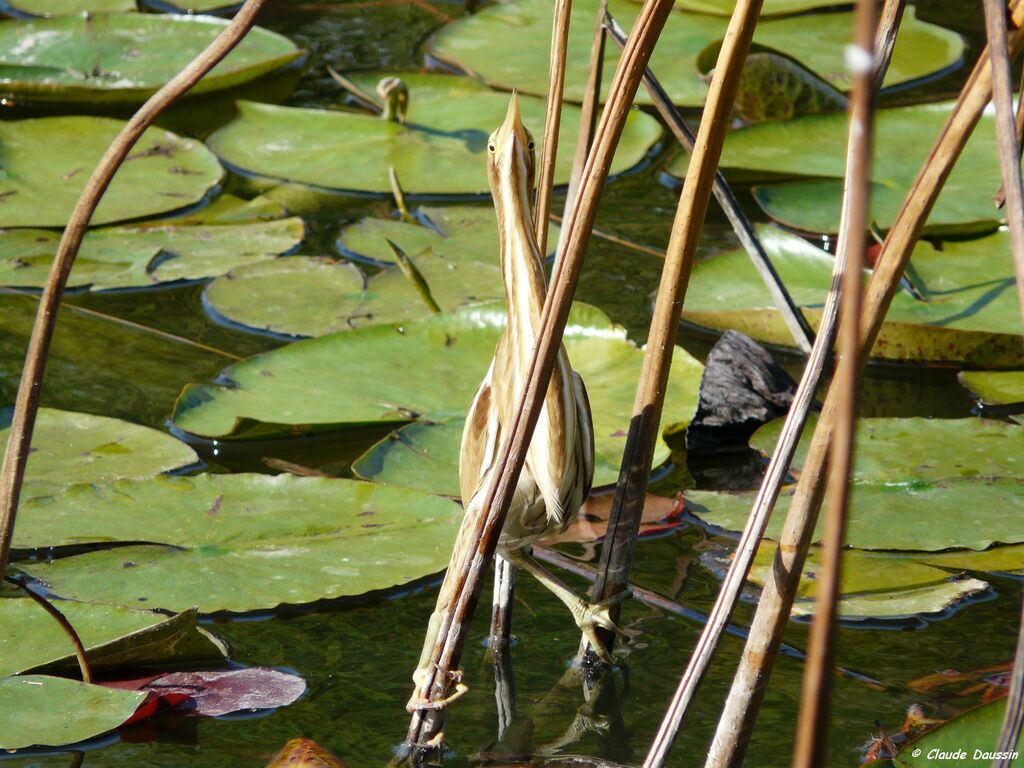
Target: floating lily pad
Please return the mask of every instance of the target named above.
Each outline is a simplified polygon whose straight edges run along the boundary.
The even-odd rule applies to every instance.
[[[0,227],[64,227],[88,179],[108,146],[123,126],[122,121],[96,117],[54,117],[0,122]],[[191,205],[201,200],[222,178],[223,170],[214,156],[198,141],[182,138],[164,129],[150,128],[143,135],[110,185],[92,220],[97,225],[164,213]],[[0,22],[0,51],[3,47],[2,37],[3,24],[12,22]]]
[[[231,322],[288,336],[316,336],[373,325],[429,317],[435,311],[411,279],[397,266],[390,267],[366,279],[355,265],[324,258],[298,257],[257,264],[235,270],[211,283],[204,292],[204,303],[214,314]],[[452,263],[428,250],[416,255],[413,262],[429,289],[430,298],[443,310],[457,310],[465,306],[492,302],[504,296],[500,267],[479,262]]]
[[[846,620],[880,619],[893,620],[943,612],[965,599],[986,591],[990,585],[979,579],[959,576],[903,555],[847,550],[843,553],[842,572],[838,608],[839,616]],[[809,553],[792,610],[792,616],[810,616],[815,612],[821,553],[816,547]],[[770,572],[776,548],[774,542],[767,542],[758,549],[749,579],[752,584],[763,586]],[[712,570],[724,571],[727,561]],[[707,564],[710,557],[704,556],[701,561]]]
[[[294,343],[281,349],[249,359],[223,372],[230,385],[194,385],[186,388],[177,402],[175,420],[180,428],[207,437],[238,438],[316,430],[333,430],[375,423],[401,425],[416,420],[432,422],[463,418],[477,387],[486,372],[505,321],[504,309],[493,305],[477,307],[394,326],[375,326]],[[571,312],[564,340],[570,360],[586,381],[595,419],[595,436],[600,457],[618,467],[641,361],[641,352],[627,340],[625,332],[594,307],[577,304]],[[666,402],[665,423],[688,419],[695,410],[701,365],[680,349],[676,351],[671,390]]]
[[[75,486],[57,497],[36,499],[21,507],[14,546],[35,547],[72,543],[146,541],[153,545],[118,547],[59,559],[48,564],[19,562],[18,567],[46,583],[53,593],[64,597],[180,611],[198,603],[201,612],[233,611],[242,612],[360,594],[406,584],[445,568],[462,514],[458,504],[414,491],[349,480],[237,474],[124,481],[102,486]]]
[[[996,757],[996,746],[998,742],[1007,701],[1003,699],[979,706],[956,717],[906,744],[894,761],[894,765],[900,768],[914,768],[922,766],[932,766],[945,759],[936,756],[940,754],[953,755],[961,751],[964,757],[951,757],[947,759],[959,768],[988,768]],[[1024,737],[1016,746],[1017,751],[1024,749]]]
[[[124,13],[136,11],[135,0],[10,0],[6,5],[19,12],[27,15],[45,17],[75,15],[85,13]]]
[[[855,548],[878,550],[939,551],[954,548],[983,550],[996,543],[1024,543],[1024,495],[1020,491],[1024,473],[1024,439],[1015,425],[976,420],[862,419],[859,426],[846,543]],[[693,491],[686,494],[688,509],[703,521],[735,532],[744,528],[755,494]],[[792,493],[791,488],[780,496],[765,536],[779,538]],[[770,443],[771,431],[765,429],[755,440]],[[823,519],[815,531],[815,540],[821,540]],[[814,426],[810,425],[801,444],[806,445]],[[799,455],[794,468],[799,470]]]
[[[926,242],[918,243],[911,260],[916,282],[928,301],[920,301],[901,290],[895,297],[872,354],[881,359],[968,364],[980,368],[1024,365],[1019,310],[1014,290],[1012,261],[1008,233],[1000,232],[972,241],[944,243],[941,252]],[[736,329],[762,342],[787,345],[793,342],[758,274],[742,250],[722,253],[695,266],[683,313],[683,319],[716,330]],[[760,238],[789,291],[813,327],[820,321],[820,310],[830,286],[834,258],[798,237],[771,227],[760,227]]]
[[[1020,423],[1024,424],[1024,390],[1024,371],[995,371],[991,372],[975,371],[963,371],[958,376],[961,384],[978,397],[985,406],[1000,405],[1012,406],[1006,410],[1011,412],[1010,418]]]
[[[753,196],[769,216],[791,228],[812,232],[835,233],[838,229],[848,127],[845,112],[822,115],[810,115],[787,121],[755,125],[732,132],[726,140],[721,161],[722,168],[750,179],[789,177],[798,180],[756,186]],[[871,216],[884,230],[890,227],[908,190],[953,107],[951,102],[880,110],[876,115],[871,197]],[[980,120],[943,189],[928,220],[926,231],[932,234],[992,231],[1004,216],[992,203],[992,195],[1001,183],[993,114],[984,114]],[[685,158],[669,166],[669,172],[681,177],[685,172]]]
[[[22,495],[22,499],[53,494],[74,483],[98,483],[119,479],[144,478],[194,463],[199,459],[189,446],[166,433],[118,419],[42,407],[38,412]],[[0,433],[0,447],[7,444],[9,419],[2,419]]]
[[[472,80],[446,75],[402,73],[409,90],[409,112],[404,125],[364,113],[291,108],[240,101],[238,118],[209,137],[208,145],[226,162],[249,173],[335,189],[390,194],[388,168],[394,167],[405,191],[411,194],[483,194],[489,190],[485,167],[486,142],[489,134],[503,122],[508,106],[508,94],[494,92]],[[634,111],[629,117],[612,166],[612,173],[622,172],[640,163],[661,132],[656,120],[645,114]],[[569,105],[563,110],[555,184],[567,183],[572,161],[580,111]],[[545,105],[541,99],[522,97],[520,103],[524,122],[540,143]],[[375,79],[354,78],[371,89]]]
[[[761,12],[761,17],[799,13],[817,8],[829,7],[836,4],[830,0],[764,0]],[[676,0],[675,7],[681,10],[727,16],[731,14],[735,6],[735,0]]]
[[[180,71],[228,25],[228,21],[207,16],[180,16],[145,14],[98,14],[90,16],[68,16],[46,19],[0,21],[0,93],[20,99],[39,102],[127,104],[141,103]],[[248,82],[297,59],[303,53],[285,37],[255,26],[234,51],[191,90],[190,95],[218,90]]]
[[[454,263],[471,261],[497,265],[499,249],[498,226],[493,206],[489,204],[476,206],[455,205],[443,207],[422,207],[416,212],[423,224],[373,217],[367,217],[341,230],[336,244],[342,254],[348,257],[377,264],[391,265],[397,263],[386,241],[391,239],[408,254],[413,255],[428,249]],[[558,242],[559,228],[553,223],[549,231],[549,243]]]
[[[146,697],[145,693],[115,689],[57,677],[33,675],[0,678],[0,710],[6,714],[0,720],[0,749],[11,750],[34,746],[59,746],[76,743],[115,729],[128,720]]]
[[[234,224],[179,226],[168,224],[162,226],[112,227],[89,231],[84,238],[68,281],[68,287],[90,286],[94,290],[147,286],[182,280],[195,280],[222,274],[238,266],[266,261],[297,246],[304,237],[304,224],[298,217],[285,220]],[[0,230],[0,284],[22,287],[44,287],[61,234],[52,231],[35,229]]]
[[[546,0],[519,0],[487,6],[475,14],[443,27],[435,36],[431,50],[432,55],[471,72],[493,86],[536,94],[547,93],[552,4]],[[847,12],[762,20],[753,38],[759,44],[788,54],[842,91],[850,87],[849,72],[843,60],[843,51],[852,38],[853,16]],[[679,12],[670,15],[650,64],[675,104],[702,106],[708,88],[695,66],[697,57],[706,46],[725,37],[728,18]],[[963,42],[957,34],[917,20],[912,7],[908,8],[900,29],[900,37],[886,81],[889,86],[918,79],[955,64],[962,56]],[[581,102],[587,77],[590,43],[598,7],[596,0],[582,0],[573,4],[570,28],[565,97]],[[623,0],[610,0],[608,8],[626,30],[632,25],[640,5]],[[620,55],[614,46],[607,46],[602,82],[605,95]],[[649,97],[641,88],[636,99],[649,104]]]
[[[84,644],[92,671],[151,666],[164,669],[181,665],[220,662],[228,656],[223,642],[196,624],[196,611],[191,609],[171,617],[162,614],[120,606],[64,601],[57,601],[56,606],[68,619]],[[32,600],[22,598],[0,599],[0,624],[5,628],[0,637],[0,674],[7,675],[19,673],[76,674],[79,666],[67,636],[51,616]]]

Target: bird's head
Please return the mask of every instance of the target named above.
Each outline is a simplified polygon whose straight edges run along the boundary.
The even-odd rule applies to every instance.
[[[376,92],[384,102],[382,118],[404,124],[409,102],[409,95],[408,88],[402,79],[394,76],[388,76],[379,81],[376,87]]]
[[[523,124],[521,118],[517,93],[513,92],[505,120],[501,126],[490,135],[487,145],[487,168],[492,192],[497,198],[503,188],[517,195],[529,195],[534,185],[535,163],[535,146],[533,137]]]

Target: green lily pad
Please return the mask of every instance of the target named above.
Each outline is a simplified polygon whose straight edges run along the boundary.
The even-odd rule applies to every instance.
[[[113,418],[46,408],[41,408],[38,413],[21,499],[51,495],[75,483],[100,483],[119,479],[144,478],[194,463],[199,458],[188,445],[161,431]],[[9,418],[0,420],[0,446],[6,446]]]
[[[838,606],[839,616],[845,620],[874,619],[900,619],[943,612],[968,597],[985,592],[990,585],[976,578],[951,576],[948,572],[928,565],[910,557],[847,549],[843,554],[840,596]],[[815,548],[809,553],[792,611],[793,617],[814,615],[821,560],[821,551]],[[749,579],[753,583],[762,587],[770,572],[775,551],[774,542],[759,548]]]
[[[829,0],[764,0],[761,12],[761,17],[799,13],[818,8],[830,7],[835,4]],[[735,0],[676,0],[675,7],[681,10],[727,16],[731,15],[735,5]]]
[[[6,4],[11,8],[21,13],[33,16],[45,17],[75,15],[85,13],[124,13],[136,11],[135,0],[14,0]]]
[[[978,397],[986,405],[1008,405],[1017,407],[1009,409],[1013,412],[1010,418],[1024,425],[1024,416],[1020,412],[1024,406],[1024,371],[964,371],[957,375],[962,385]]]
[[[981,705],[966,712],[929,731],[918,738],[908,742],[894,760],[894,765],[900,768],[914,768],[922,766],[933,766],[938,762],[948,760],[950,764],[962,768],[974,767],[987,768],[992,765],[1006,707],[1006,699]],[[1024,749],[1024,736],[1016,746],[1017,751]],[[951,756],[947,758],[938,757],[940,753]],[[952,757],[952,755],[962,751],[962,756]]]
[[[546,0],[518,0],[492,5],[442,28],[435,36],[430,54],[476,75],[492,86],[543,95],[547,90],[552,4]],[[849,11],[763,20],[758,25],[754,40],[761,45],[787,54],[842,91],[850,87],[849,72],[843,60],[843,49],[850,42],[854,19]],[[697,70],[696,59],[706,46],[724,37],[728,19],[717,16],[679,12],[670,15],[650,64],[675,104],[698,107],[704,102],[708,87]],[[899,39],[885,84],[907,83],[958,63],[964,45],[958,34],[917,20],[912,7],[908,9],[901,26]],[[566,75],[566,99],[581,102],[586,81],[590,46],[598,4],[596,0],[583,0],[573,3]],[[632,25],[640,6],[625,0],[610,0],[608,8],[626,30]],[[620,56],[614,46],[607,46],[602,83],[605,95]],[[649,104],[649,96],[640,88],[636,100]]]
[[[121,121],[97,117],[54,117],[0,122],[0,227],[64,227],[90,175],[111,142],[124,125]],[[143,135],[110,185],[92,220],[97,225],[164,213],[189,206],[201,200],[222,178],[223,170],[214,156],[198,141],[182,138],[164,129],[150,128]],[[5,22],[0,22],[0,41]]]
[[[1024,543],[1024,495],[1019,492],[1024,475],[1024,439],[1015,425],[977,420],[863,419],[859,423],[846,543],[859,549],[937,551],[953,548],[983,550],[996,543]],[[687,493],[688,509],[703,521],[728,530],[743,529],[755,494],[694,491]],[[793,491],[783,491],[767,529],[766,537],[778,539]],[[755,444],[772,444],[770,429],[755,436]],[[823,530],[823,516],[814,535],[819,541]],[[813,423],[801,442],[807,446]],[[793,464],[798,472],[802,452]]]
[[[845,163],[845,149],[848,129],[846,115],[840,112],[750,126],[730,133],[723,150],[721,167],[750,179],[789,177],[800,180],[765,184],[754,188],[755,199],[768,215],[788,227],[811,232],[833,233],[837,231]],[[890,227],[910,186],[953,107],[951,102],[880,110],[876,115],[871,197],[871,216],[883,230]],[[929,217],[926,232],[933,234],[992,231],[1005,216],[993,206],[992,196],[1001,183],[993,114],[983,114]],[[685,159],[669,165],[669,172],[681,177],[685,172]]]
[[[62,597],[181,611],[197,604],[202,613],[225,611],[244,612],[360,594],[406,584],[445,569],[462,514],[459,506],[448,500],[410,490],[340,479],[236,474],[123,481],[101,486],[76,486],[56,497],[37,499],[22,506],[14,546],[37,547],[71,543],[145,541],[153,545],[119,547],[63,558],[49,563],[19,562],[17,567],[46,583],[52,592]]]
[[[147,286],[182,280],[194,280],[223,274],[234,267],[266,261],[297,246],[304,237],[304,225],[301,219],[292,217],[284,220],[233,224],[201,225],[124,226],[90,230],[85,236],[68,281],[68,287],[89,287],[93,290]],[[44,287],[61,234],[52,231],[35,229],[0,230],[0,284],[22,287]]]
[[[34,675],[0,678],[0,710],[6,714],[0,721],[0,749],[11,750],[34,746],[59,746],[76,743],[115,729],[129,718],[146,697],[146,693],[109,688],[64,678]]]
[[[460,495],[458,475],[459,455],[464,418],[452,418],[438,422],[417,422],[404,427],[378,442],[353,464],[353,471],[367,479],[456,497]],[[596,361],[590,356],[573,357],[573,347],[567,344],[570,357],[586,384],[594,422],[595,462],[593,483],[595,487],[614,484],[617,480],[642,357],[640,350],[623,344],[622,353],[609,360]],[[696,407],[696,389],[700,378],[700,364],[678,347],[674,354],[662,425],[689,420]],[[657,441],[652,466],[657,466],[669,458],[670,450],[663,441]]]
[[[443,314],[394,326],[374,326],[295,343],[228,368],[222,375],[230,385],[192,385],[184,390],[176,405],[175,422],[181,429],[206,437],[239,438],[313,430],[329,430],[375,423],[401,425],[414,420],[435,421],[463,417],[488,366],[505,321],[504,307],[489,305]],[[608,438],[622,441],[632,404],[642,354],[601,311],[578,303],[571,312],[564,340],[570,360],[585,380],[592,403],[603,402],[606,406],[593,406],[597,442]],[[687,420],[695,410],[701,365],[679,349],[675,357],[672,392],[667,399],[665,422]]]
[[[409,110],[405,126],[364,113],[302,109],[239,101],[239,118],[212,134],[207,143],[225,162],[248,173],[335,189],[390,194],[388,169],[393,166],[407,194],[483,194],[488,192],[485,162],[487,136],[503,122],[508,106],[508,94],[497,93],[469,79],[445,75],[402,73],[409,90]],[[629,115],[611,172],[620,173],[640,163],[661,132],[656,120],[645,114],[635,111]],[[555,183],[568,183],[580,115],[579,109],[568,105],[563,111]],[[525,96],[520,101],[523,120],[539,142],[542,133],[545,102]],[[376,80],[362,76],[354,79],[371,88]]]
[[[141,103],[167,82],[224,30],[229,22],[212,17],[141,14],[100,14],[0,22],[0,93],[23,101],[128,105]],[[303,53],[285,37],[255,26],[237,47],[190,91],[191,96],[247,83],[296,59]]]
[[[424,206],[416,212],[426,224],[410,223],[398,220],[367,217],[342,229],[337,240],[338,249],[347,257],[388,265],[397,263],[386,242],[390,239],[411,256],[428,249],[453,263],[476,262],[498,265],[499,242],[497,222],[493,206],[489,204],[478,206],[454,205],[441,208]],[[553,223],[549,230],[548,243],[557,243],[559,228]]]
[[[933,480],[952,478],[971,480],[1024,478],[1024,435],[1020,430],[1000,422],[975,419],[870,418],[858,420],[856,458],[852,476],[853,482],[863,482],[892,484],[927,483]],[[751,446],[768,456],[774,451],[784,420],[778,419],[759,428],[750,439]],[[800,471],[810,443],[809,436],[817,426],[817,416],[811,416],[791,467],[795,471]]]
[[[231,322],[288,336],[315,336],[367,326],[429,317],[435,312],[409,277],[397,265],[387,268],[364,281],[363,275],[354,265],[325,258],[295,257],[260,263],[234,270],[210,284],[204,292],[204,303],[214,314]],[[454,263],[428,250],[410,256],[429,289],[430,296],[442,310],[454,310],[503,298],[505,292],[499,266],[476,261]]]
[[[1024,365],[1019,311],[1013,285],[1012,261],[1008,233],[998,232],[986,237],[969,241],[944,243],[941,252],[925,241],[916,246],[911,261],[912,275],[927,301],[920,301],[902,290],[895,296],[872,355],[881,359],[957,363],[983,368]],[[783,345],[792,344],[791,338],[762,281],[742,250],[724,252],[695,266],[683,313],[684,320],[717,330],[736,329],[760,341]],[[811,324],[816,327],[831,280],[833,257],[800,238],[772,227],[759,227],[760,238],[789,291]]]
[[[223,661],[227,656],[227,647],[216,636],[197,626],[195,608],[170,617],[162,614],[120,606],[63,601],[57,601],[56,606],[72,624],[84,644],[92,671],[150,666],[162,669],[189,664],[201,664]],[[54,620],[33,601],[23,598],[0,599],[0,674],[36,673],[45,674],[77,673],[78,664],[67,636]]]

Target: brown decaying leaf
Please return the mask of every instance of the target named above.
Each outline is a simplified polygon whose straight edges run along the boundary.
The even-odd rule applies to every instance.
[[[296,738],[288,741],[265,768],[347,768],[346,764],[341,760],[312,740],[301,738]]]
[[[589,543],[598,541],[606,535],[614,494],[610,492],[590,496],[581,507],[577,517],[563,533],[546,538],[540,543],[546,546],[550,546],[562,543]],[[675,498],[659,496],[649,493],[645,497],[643,514],[641,520],[640,537],[648,536],[679,527],[683,508],[682,494],[678,494]]]

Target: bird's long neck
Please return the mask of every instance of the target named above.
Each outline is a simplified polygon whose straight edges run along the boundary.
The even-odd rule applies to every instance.
[[[540,317],[547,291],[543,264],[536,238],[527,185],[521,176],[505,173],[497,185],[495,200],[499,229],[501,265],[505,287],[510,332],[516,337],[515,341],[532,346],[540,324]]]

